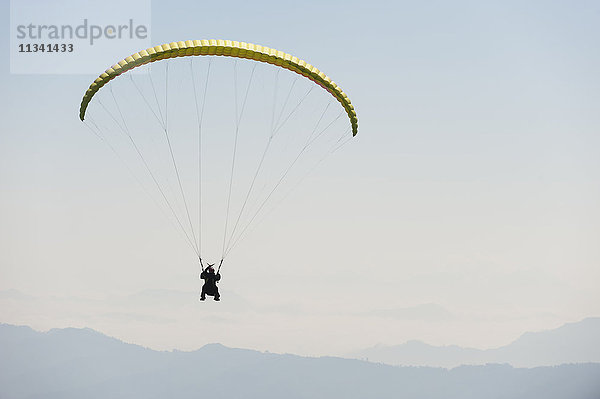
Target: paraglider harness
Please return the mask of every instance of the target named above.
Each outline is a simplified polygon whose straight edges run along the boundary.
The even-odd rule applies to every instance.
[[[220,301],[220,296],[217,285],[221,278],[220,271],[223,261],[223,259],[221,260],[216,274],[214,272],[213,264],[208,264],[208,267],[205,269],[201,258],[199,258],[201,266],[202,272],[199,278],[204,280],[204,285],[202,286],[202,290],[200,299],[201,301],[205,300],[205,295],[213,296],[215,301]]]

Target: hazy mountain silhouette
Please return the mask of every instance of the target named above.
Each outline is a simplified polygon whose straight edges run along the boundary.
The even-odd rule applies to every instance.
[[[411,341],[395,346],[385,346],[381,345],[348,354],[349,358],[367,359],[371,361],[395,365],[450,367],[467,364],[506,363],[516,367],[530,367],[555,365],[570,363],[600,362],[600,318],[588,318],[576,323],[569,323],[555,329],[541,332],[528,332],[510,344],[499,348],[484,350],[454,346],[445,346],[441,347],[429,345],[419,341]]]
[[[445,399],[454,397],[464,399],[496,398],[593,399],[600,397],[600,364],[586,364],[520,369],[505,365],[465,366],[451,369],[420,367],[396,367],[356,360],[326,357],[314,358],[266,353],[248,350],[227,348],[218,344],[209,344],[194,352],[161,352],[122,342],[88,329],[57,329],[44,333],[25,327],[0,325],[0,398],[20,399],[121,398],[195,398],[202,397],[225,398],[381,398]]]

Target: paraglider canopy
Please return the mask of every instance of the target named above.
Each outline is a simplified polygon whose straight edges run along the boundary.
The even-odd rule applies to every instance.
[[[222,249],[217,274],[225,257],[265,212],[265,204],[273,201],[274,195],[312,149],[320,144],[320,140],[329,140],[306,170],[310,173],[324,159],[358,133],[358,118],[350,99],[334,81],[314,66],[290,54],[267,47],[243,42],[224,40],[189,40],[160,45],[137,52],[110,67],[91,84],[83,96],[79,111],[79,118],[122,159],[121,149],[137,159],[139,171],[146,174],[145,188],[143,178],[137,180],[161,207],[166,207],[187,242],[194,251],[202,269],[202,233],[205,215],[213,216],[216,212],[202,210],[206,205],[202,194],[206,185],[218,180],[226,182],[225,195],[215,203],[225,208]],[[233,59],[233,76],[218,85],[217,100],[227,92],[223,87],[234,83],[234,100],[205,113],[205,105],[210,98],[209,91],[212,59]],[[240,129],[241,123],[250,102],[248,98],[253,89],[258,97],[269,91],[273,92],[273,103],[263,107],[268,115],[261,126],[256,123],[258,107],[253,109],[252,128]],[[220,133],[209,135],[220,139],[233,124],[232,156],[216,157],[214,149],[226,148],[222,140],[209,149],[204,149],[210,142],[203,130]],[[227,158],[231,164],[218,169],[230,171],[227,178],[206,179],[206,167]],[[237,62],[252,64],[247,77],[247,84],[238,91],[240,75]],[[234,122],[219,128],[207,127],[207,116],[222,120],[224,115]],[[257,64],[276,70],[272,77],[254,78]],[[189,63],[188,76],[177,76],[168,66],[172,61],[174,70],[184,60]],[[252,131],[253,139],[247,141],[248,152],[242,157],[241,131]],[[194,67],[194,59],[208,59],[204,77]],[[148,79],[135,79],[132,75],[135,68],[147,69]],[[282,94],[283,80],[279,72],[295,77]],[[294,130],[288,125],[296,122],[304,124],[286,137],[282,132]],[[323,102],[307,100],[311,93],[320,92]],[[295,80],[306,82],[309,87],[303,94]],[[162,75],[153,68],[157,64],[165,64]],[[267,164],[272,159],[283,163],[276,167]],[[197,187],[189,191],[190,180],[195,180]],[[303,116],[298,115],[301,106],[308,108]],[[336,128],[341,135],[327,137]],[[231,210],[237,205],[237,216],[230,216]],[[212,194],[219,191],[218,187],[207,190]],[[161,176],[161,172],[169,171],[170,176]],[[125,74],[129,79],[114,79]],[[255,148],[264,142],[263,151]],[[192,203],[198,204],[195,216]],[[297,102],[291,100],[293,94],[297,95]],[[157,84],[162,76],[165,84]],[[242,192],[235,201],[235,192]],[[100,107],[90,107],[96,101]],[[301,181],[303,177],[299,174],[296,181]],[[120,146],[110,140],[121,141]],[[194,159],[180,159],[192,155]],[[214,271],[213,263],[207,266]],[[135,108],[136,98],[140,108]]]
[[[355,110],[346,94],[326,75],[310,64],[287,53],[266,47],[249,43],[226,40],[189,40],[160,45],[138,52],[120,61],[108,69],[93,82],[83,97],[80,108],[80,120],[84,120],[87,107],[94,94],[104,85],[116,77],[132,69],[155,61],[172,58],[190,56],[223,56],[244,58],[276,65],[300,74],[326,89],[339,101],[346,111],[351,122],[353,136],[358,133],[358,122]]]

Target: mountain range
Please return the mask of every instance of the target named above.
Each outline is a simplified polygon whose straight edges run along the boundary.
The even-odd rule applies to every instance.
[[[462,366],[451,369],[427,367],[400,367],[358,360],[327,357],[313,358],[224,347],[219,344],[210,344],[191,352],[153,350],[118,340],[89,329],[54,329],[47,332],[37,332],[28,327],[2,324],[0,328],[0,399],[141,398],[280,398],[402,398],[425,399],[470,398],[503,399],[532,398],[557,399],[598,399],[600,395],[600,364],[592,363],[530,368],[515,368],[509,365],[492,364],[477,366]]]
[[[468,364],[473,365],[491,363],[506,363],[516,367],[525,367],[548,366],[570,363],[600,362],[600,318],[588,318],[578,322],[566,324],[556,329],[538,332],[527,332],[513,342],[508,345],[492,349],[463,348],[455,345],[447,346],[434,346],[418,341],[410,341],[400,345],[392,346],[379,345],[363,350],[350,353],[345,357],[361,359],[393,365],[414,366],[432,366],[449,368]]]

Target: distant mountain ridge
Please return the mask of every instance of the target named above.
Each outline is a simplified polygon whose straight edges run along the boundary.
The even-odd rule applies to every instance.
[[[416,366],[429,366],[449,368],[467,364],[506,363],[516,367],[550,366],[571,363],[600,362],[600,318],[586,318],[579,322],[569,323],[552,330],[537,332],[527,332],[510,344],[499,348],[485,350],[455,346],[434,346],[418,341],[409,341],[401,345],[391,346],[379,345],[363,350],[350,353],[345,357],[361,359],[393,365]]]
[[[532,398],[557,399],[598,399],[600,395],[600,364],[586,364],[520,369],[505,365],[463,366],[450,370],[426,367],[396,367],[356,360],[327,357],[314,358],[266,353],[251,350],[227,348],[219,344],[209,344],[194,352],[156,351],[120,341],[89,329],[56,329],[40,333],[29,328],[0,324],[0,399],[106,399],[196,398],[200,397],[266,399],[334,398],[355,399],[363,398],[462,399],[509,399]]]

